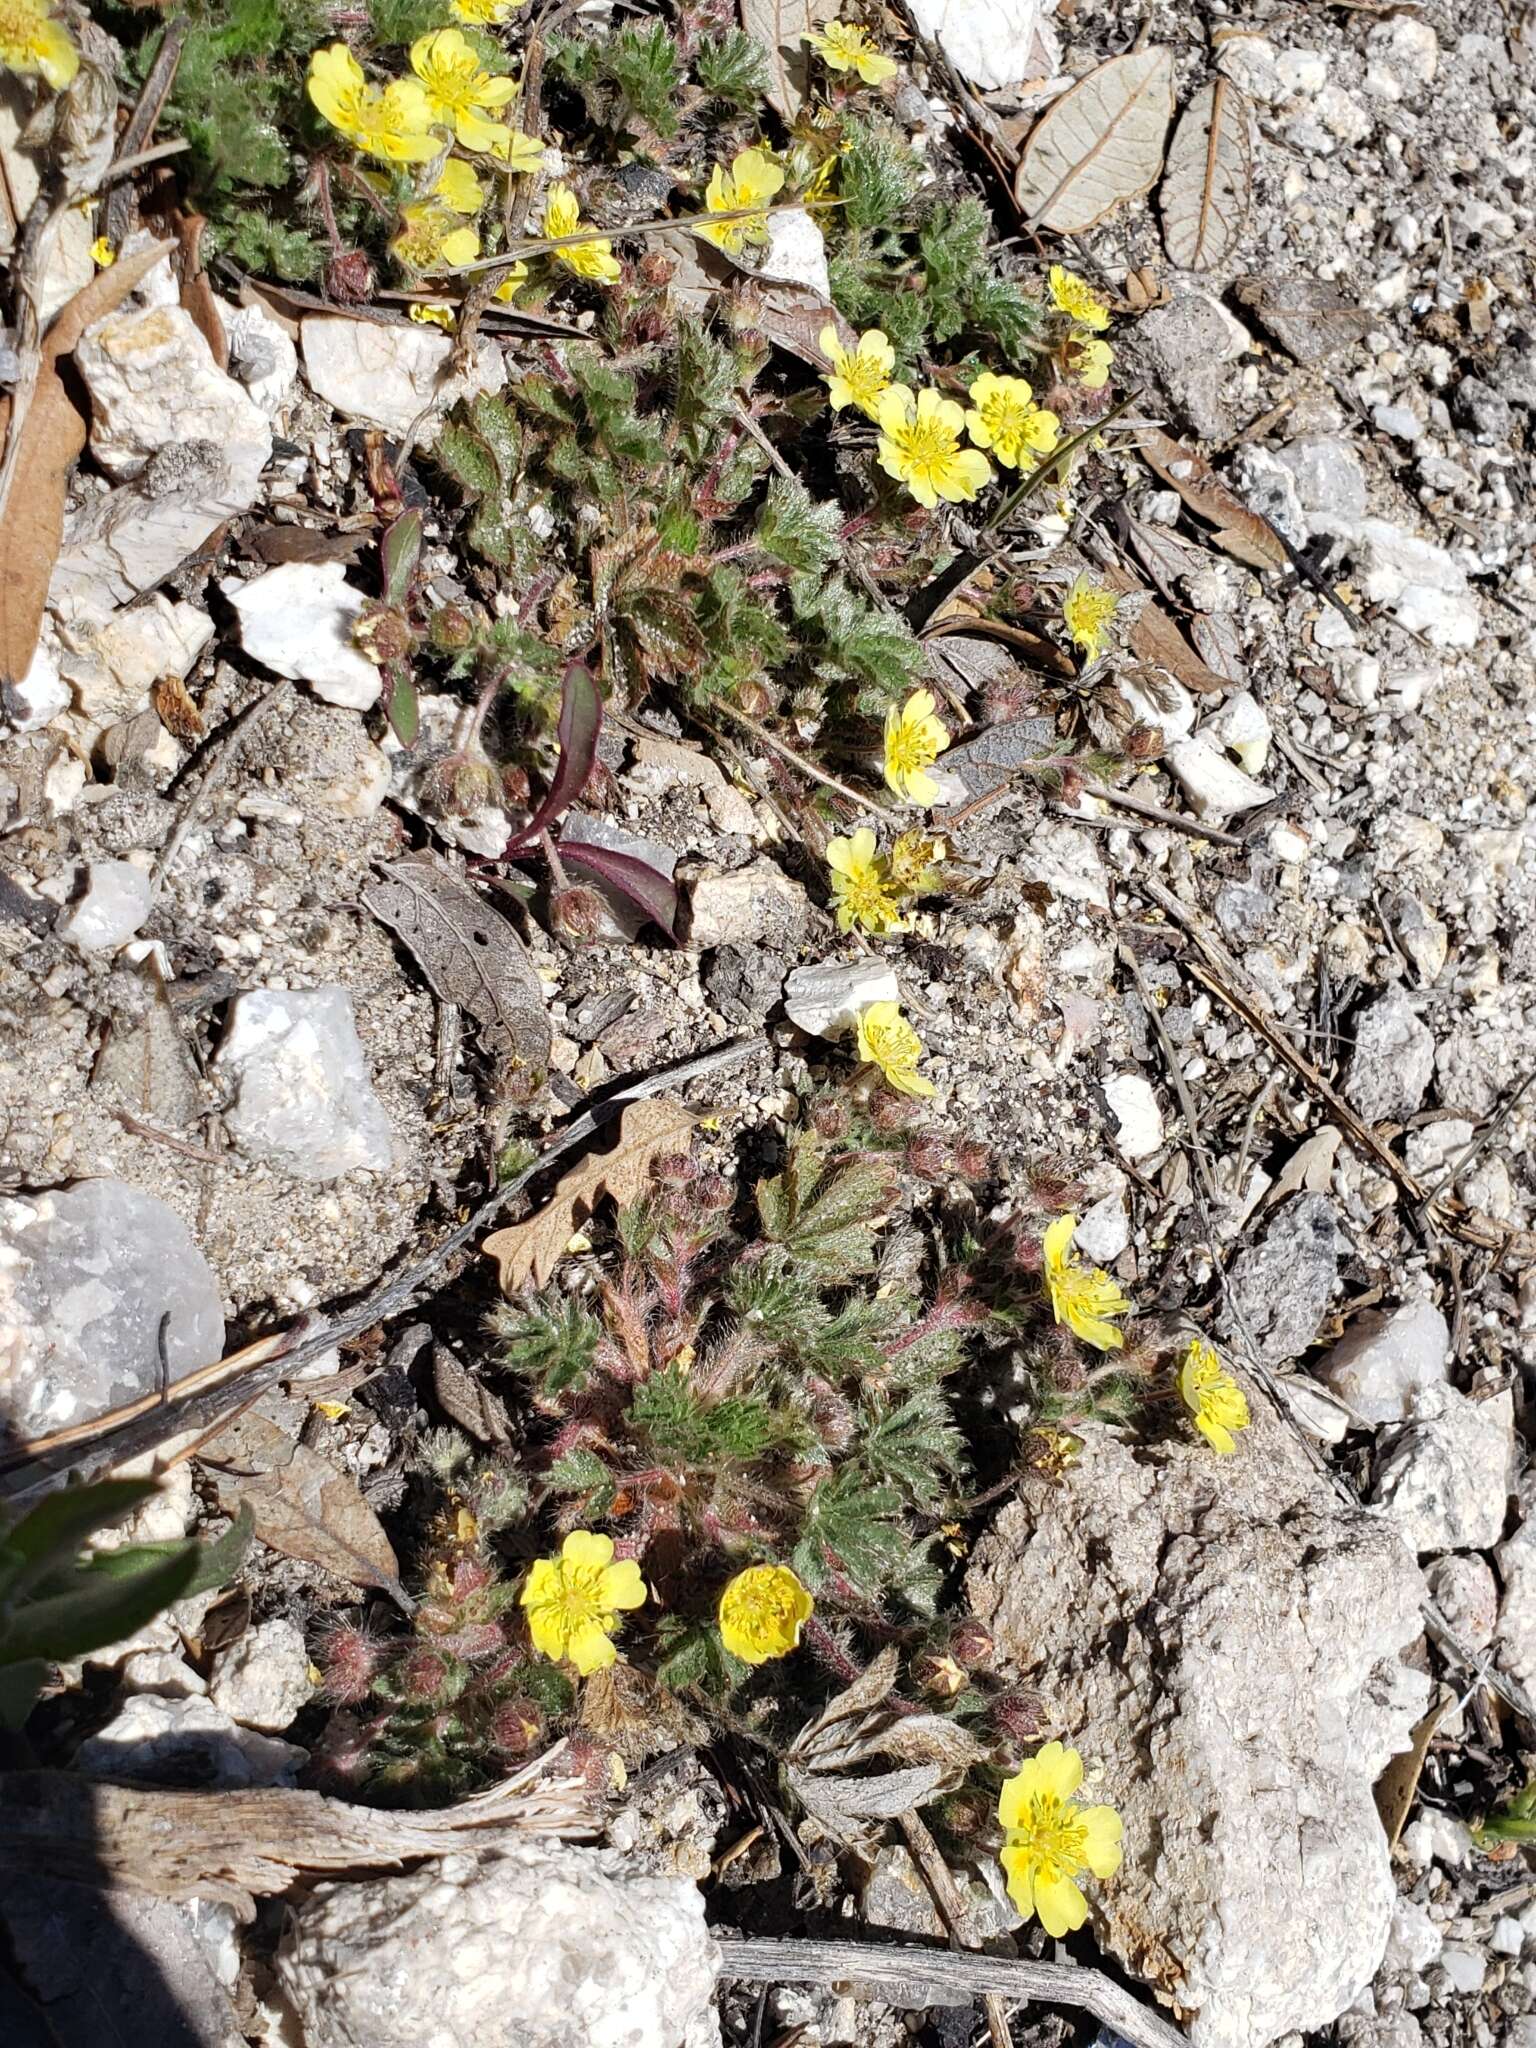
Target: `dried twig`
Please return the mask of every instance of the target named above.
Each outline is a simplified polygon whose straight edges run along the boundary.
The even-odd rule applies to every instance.
[[[982,1947],[974,1928],[973,1915],[927,1826],[914,1808],[901,1815],[898,1822],[918,1870],[927,1884],[950,1936],[952,1948],[976,1950]],[[1011,2048],[1011,2036],[1003,1998],[997,1992],[982,1993],[982,2003],[993,2048]]]
[[[295,694],[289,685],[281,682],[272,684],[261,696],[248,705],[212,743],[205,768],[193,787],[176,822],[151,871],[151,890],[158,896],[170,868],[204,804],[229,774],[246,744],[279,704],[292,704]]]
[[[914,1946],[747,1938],[717,1932],[722,1977],[743,1983],[835,1985],[855,1982],[907,2011],[933,2005],[964,2006],[990,1991],[1005,1998],[1063,2005],[1089,2012],[1137,2048],[1188,2048],[1183,2034],[1102,1973],[1078,1966],[959,1954]]]

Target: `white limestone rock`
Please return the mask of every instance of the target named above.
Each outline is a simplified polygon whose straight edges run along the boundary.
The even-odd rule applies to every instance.
[[[365,594],[347,582],[345,565],[337,561],[281,563],[248,582],[228,577],[220,586],[240,618],[241,645],[257,661],[277,675],[306,682],[325,702],[365,710],[377,702],[382,690],[381,672],[352,643],[352,630],[367,601]]]
[[[215,1705],[241,1726],[275,1734],[287,1730],[314,1690],[309,1674],[310,1662],[302,1630],[289,1619],[273,1618],[250,1629],[215,1659],[209,1693]]]
[[[151,687],[163,678],[185,679],[212,638],[215,629],[205,610],[157,592],[144,604],[96,618],[61,620],[58,628],[60,674],[71,689],[81,738],[91,744],[105,727],[149,708]]]
[[[403,436],[429,407],[434,416],[422,424],[420,445],[431,446],[446,414],[462,396],[501,390],[507,378],[500,348],[487,339],[479,342],[474,367],[468,376],[449,370],[456,343],[450,336],[428,326],[384,324],[333,314],[311,314],[301,322],[301,340],[305,372],[312,390],[343,414]]]
[[[685,943],[699,952],[728,944],[747,944],[765,941],[793,941],[806,926],[810,902],[803,887],[788,876],[771,860],[763,857],[741,868],[723,872],[708,865],[693,880],[689,896],[689,924]]]
[[[1434,1075],[1436,1040],[1407,996],[1395,988],[1377,999],[1360,1012],[1355,1022],[1354,1045],[1342,1092],[1370,1124],[1389,1119],[1398,1121],[1417,1112]]]
[[[1036,0],[916,0],[912,18],[921,33],[938,42],[958,73],[983,90],[997,90],[1056,71],[1060,61],[1054,33],[1042,18],[1055,10]]]
[[[1125,1073],[1113,1076],[1104,1083],[1104,1097],[1116,1121],[1116,1141],[1127,1158],[1134,1160],[1148,1157],[1161,1147],[1164,1137],[1163,1117],[1152,1085],[1139,1074]]]
[[[231,370],[269,421],[275,419],[295,386],[298,373],[298,349],[281,324],[262,305],[220,308],[229,345]]]
[[[123,860],[103,859],[87,863],[84,890],[68,907],[56,926],[57,935],[83,952],[115,951],[135,935],[148,916],[153,902],[151,878],[145,869]]]
[[[292,1783],[309,1755],[305,1749],[241,1727],[207,1698],[141,1694],[128,1699],[114,1718],[79,1747],[74,1764],[86,1776],[150,1782],[191,1783],[215,1789],[236,1789]]]
[[[206,341],[189,314],[178,305],[141,306],[132,302],[89,329],[77,346],[73,358],[90,394],[92,405],[91,454],[108,475],[122,482],[139,476],[150,457],[173,441],[206,441],[218,445],[270,442],[268,422],[243,387],[215,364]]]
[[[230,1133],[241,1152],[302,1180],[330,1181],[358,1168],[385,1172],[393,1162],[391,1126],[371,1082],[356,1031],[352,1002],[345,988],[334,985],[308,991],[261,989],[243,995],[234,1003],[214,1067],[235,1086],[235,1100],[225,1116]]]
[[[1420,1632],[1421,1576],[1381,1518],[1341,1507],[1282,1418],[1250,1387],[1254,1419],[1234,1458],[1216,1460],[1193,1435],[1150,1444],[1097,1432],[1061,1479],[1026,1487],[980,1544],[967,1582],[973,1609],[992,1631],[1005,1675],[1048,1691],[1056,1721],[1097,1767],[1093,1796],[1115,1802],[1124,1818],[1125,1863],[1113,1882],[1087,1887],[1094,1938],[1187,2015],[1193,2048],[1264,2048],[1283,2034],[1326,2028],[1371,1982],[1386,1946],[1397,1890],[1371,1788],[1388,1758],[1404,1748],[1427,1700],[1428,1680],[1399,1659]]]
[[[1426,1389],[1414,1419],[1386,1435],[1375,1473],[1371,1498],[1397,1525],[1405,1541],[1419,1555],[1493,1548],[1503,1533],[1512,1479],[1515,1444],[1512,1393],[1508,1391],[1477,1403],[1447,1384]]]
[[[160,1382],[161,1328],[171,1383],[223,1354],[224,1327],[219,1290],[212,1272],[182,1221],[151,1193],[123,1181],[101,1177],[58,1190],[0,1199],[0,1418],[20,1435],[31,1436],[81,1422],[155,1391]]]
[[[900,1002],[899,982],[890,966],[878,958],[868,956],[842,961],[824,961],[794,969],[784,983],[785,1011],[791,1022],[810,1035],[833,1038],[855,1031],[861,1012],[876,1001]]]
[[[612,1853],[538,1840],[513,1841],[498,1855],[453,1854],[410,1874],[367,1883],[321,1884],[292,1911],[277,1962],[278,1981],[300,2023],[307,2048],[625,2048],[703,2048],[720,2040],[711,2005],[717,1957],[705,1926],[702,1894],[685,1878],[640,1875]]]
[[[1315,1367],[1316,1377],[1348,1410],[1356,1423],[1368,1426],[1407,1421],[1428,1389],[1444,1383],[1450,1356],[1450,1335],[1445,1318],[1432,1302],[1421,1298],[1388,1311],[1368,1311],[1359,1316]]]
[[[1252,777],[1226,754],[1220,742],[1208,732],[1198,732],[1170,747],[1165,757],[1165,765],[1188,796],[1197,816],[1219,826],[1234,816],[1272,801],[1276,791]]]

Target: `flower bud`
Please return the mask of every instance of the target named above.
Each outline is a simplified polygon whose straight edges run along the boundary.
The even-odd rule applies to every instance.
[[[1022,1273],[1037,1274],[1043,1269],[1043,1250],[1040,1238],[1033,1230],[1022,1228],[1014,1235],[1012,1246],[1012,1256],[1015,1264]]]
[[[521,809],[528,807],[530,795],[530,782],[526,771],[519,763],[504,763],[501,770],[502,791],[505,801],[512,807]]]
[[[658,1155],[652,1162],[652,1175],[658,1182],[668,1186],[685,1186],[695,1179],[697,1170],[689,1154],[677,1152]]]
[[[835,1141],[846,1135],[850,1121],[848,1110],[842,1101],[831,1095],[817,1096],[810,1106],[809,1121],[816,1133],[826,1140]]]
[[[376,286],[376,277],[373,265],[362,251],[353,249],[341,252],[330,259],[324,273],[326,294],[338,303],[346,305],[361,305],[372,301]]]
[[[922,1656],[915,1660],[912,1666],[912,1678],[921,1691],[936,1699],[952,1699],[967,1688],[968,1681],[967,1674],[958,1661],[950,1654],[939,1653]]]
[[[933,1183],[946,1179],[952,1171],[953,1159],[949,1145],[938,1133],[924,1132],[911,1137],[906,1145],[905,1159],[908,1170],[918,1178]]]
[[[394,607],[375,601],[367,601],[363,606],[352,628],[352,643],[369,659],[380,665],[401,661],[409,656],[415,644],[415,635],[406,617]]]
[[[462,651],[471,645],[475,637],[475,621],[462,607],[449,603],[434,608],[428,620],[428,640],[436,651],[450,653]]]
[[[402,1697],[413,1704],[428,1704],[437,1700],[449,1679],[450,1665],[446,1657],[431,1649],[418,1649],[411,1652],[399,1666],[399,1681]]]
[[[1061,784],[1060,799],[1065,806],[1074,806],[1081,800],[1085,787],[1084,779],[1078,770],[1070,766],[1061,770]]]
[[[1131,727],[1123,741],[1123,751],[1128,759],[1139,762],[1149,761],[1160,757],[1163,751],[1163,736],[1160,729],[1138,723]]]
[[[593,940],[602,927],[604,907],[601,897],[593,890],[579,885],[554,891],[550,899],[550,919],[555,931],[562,936],[580,942]]]
[[[381,1661],[381,1645],[363,1630],[343,1623],[331,1629],[318,1647],[318,1660],[324,1676],[324,1690],[329,1699],[341,1705],[358,1704],[367,1698]]]
[[[868,1108],[871,1124],[879,1134],[889,1136],[902,1132],[911,1123],[917,1112],[916,1105],[908,1096],[882,1085],[872,1093]]]
[[[739,709],[749,717],[760,719],[767,717],[773,709],[773,697],[767,688],[757,680],[749,679],[737,684],[736,699]]]
[[[732,1183],[719,1174],[707,1172],[700,1176],[694,1187],[694,1198],[702,1210],[717,1213],[729,1209],[735,1200],[735,1190]]]
[[[954,1147],[954,1166],[957,1173],[967,1181],[984,1181],[992,1176],[995,1164],[991,1148],[977,1140],[960,1140]]]
[[[951,1632],[949,1645],[950,1653],[967,1671],[990,1668],[995,1652],[995,1644],[990,1630],[975,1616],[967,1616],[958,1622]]]
[[[488,1733],[491,1743],[505,1757],[517,1760],[530,1754],[543,1737],[543,1721],[536,1706],[525,1698],[515,1698],[498,1706],[491,1720]]]
[[[991,1832],[995,1816],[995,1803],[973,1788],[968,1787],[945,1799],[938,1810],[945,1831],[962,1841],[984,1836]]]
[[[494,802],[497,791],[497,772],[488,760],[453,752],[424,770],[420,783],[420,800],[424,810],[442,816],[466,816]]]
[[[1025,1689],[1016,1689],[998,1695],[989,1704],[989,1717],[1000,1732],[1014,1742],[1027,1743],[1037,1740],[1046,1725],[1045,1704],[1040,1693]]]

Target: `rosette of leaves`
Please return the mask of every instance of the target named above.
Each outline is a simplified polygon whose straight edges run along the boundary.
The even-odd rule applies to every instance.
[[[682,1156],[659,1161],[653,1193],[618,1216],[612,1254],[591,1294],[541,1296],[496,1310],[491,1322],[505,1366],[525,1380],[545,1428],[546,1487],[563,1527],[610,1528],[667,1584],[660,1675],[672,1684],[737,1677],[713,1627],[714,1600],[730,1572],[765,1558],[789,1564],[828,1610],[869,1617],[888,1598],[924,1614],[936,1598],[940,1570],[925,1540],[964,1463],[946,1384],[965,1356],[966,1332],[979,1320],[958,1269],[947,1270],[929,1296],[880,1272],[877,1245],[898,1185],[888,1158],[833,1148],[811,1129],[795,1134],[782,1170],[754,1188],[749,1227],[734,1228],[735,1187]]]

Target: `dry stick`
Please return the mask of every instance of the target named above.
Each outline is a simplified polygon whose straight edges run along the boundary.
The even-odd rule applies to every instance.
[[[167,875],[205,801],[227,777],[243,747],[277,704],[294,702],[294,693],[287,683],[275,683],[238,715],[214,743],[216,750],[192,792],[151,872],[152,893],[158,896]]]
[[[883,2000],[909,2011],[933,2005],[964,2006],[990,1991],[1008,1999],[1063,2005],[1088,2012],[1138,2048],[1189,2048],[1184,2035],[1103,1973],[1082,1967],[949,1952],[906,1945],[744,1938],[717,1932],[722,1977],[741,1983],[836,1985],[853,1982],[878,1993]]]
[[[802,773],[855,803],[862,810],[870,811],[899,827],[906,823],[898,814],[871,796],[860,792],[821,769],[814,763],[778,739],[755,719],[722,700],[714,707],[717,711],[733,719]]]
[[[184,13],[168,23],[135,106],[118,140],[110,177],[120,181],[131,169],[140,167],[161,113],[173,85],[190,19]],[[134,220],[134,195],[129,187],[119,182],[109,194],[104,211],[103,230],[114,251],[121,247]]]
[[[948,1929],[953,1949],[978,1949],[982,1945],[976,1937],[972,1913],[931,1834],[915,1809],[907,1810],[897,1820],[917,1866]],[[996,1992],[986,1992],[981,1999],[993,2048],[1011,2048],[1011,2037],[1004,2001]]]
[[[651,1074],[586,1109],[549,1139],[533,1165],[488,1195],[427,1257],[379,1286],[352,1307],[330,1316],[312,1315],[188,1376],[197,1390],[168,1402],[150,1396],[78,1428],[31,1440],[0,1454],[1,1499],[18,1500],[47,1491],[60,1474],[86,1468],[98,1470],[157,1447],[174,1434],[207,1427],[308,1361],[403,1311],[457,1253],[473,1241],[550,1164],[575,1148],[634,1101],[659,1094],[742,1063],[766,1043],[761,1033],[738,1038],[673,1068]]]
[[[1143,975],[1133,949],[1122,940],[1117,945],[1118,954],[1134,979],[1145,1017],[1157,1038],[1184,1117],[1198,1176],[1210,1203],[1214,1206],[1218,1200],[1198,1115],[1174,1045]]]

